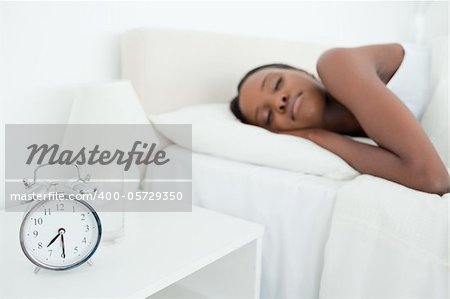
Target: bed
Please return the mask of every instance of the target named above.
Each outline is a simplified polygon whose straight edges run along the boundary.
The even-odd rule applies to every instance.
[[[329,169],[303,172],[295,169],[271,167],[267,165],[236,160],[226,156],[216,155],[212,152],[192,150],[192,173],[193,203],[199,206],[260,223],[265,227],[263,250],[261,298],[319,298],[326,244],[329,237],[333,211],[337,192],[353,179],[353,175],[330,175]],[[122,38],[122,78],[131,81],[147,114],[160,114],[199,104],[229,102],[234,95],[237,83],[244,73],[255,66],[272,62],[282,62],[300,66],[315,74],[315,62],[320,54],[330,46],[297,42],[271,40],[261,38],[202,32],[142,28],[129,31]],[[166,139],[168,153],[191,153],[191,149],[175,144]],[[440,151],[448,164],[448,146],[439,142]],[[442,140],[442,133],[430,134],[432,142]],[[187,165],[171,165],[175,172]],[[155,173],[150,171],[147,176],[149,180]]]
[[[193,203],[199,206],[263,224],[265,228],[265,234],[263,240],[263,250],[261,292],[263,298],[317,298],[319,288],[325,243],[327,239],[336,191],[344,182],[325,178],[239,162],[203,154],[192,153],[192,164]],[[187,150],[172,144],[165,151],[171,156]]]

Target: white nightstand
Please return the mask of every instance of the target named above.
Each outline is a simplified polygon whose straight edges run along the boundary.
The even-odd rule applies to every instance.
[[[33,273],[34,265],[29,262],[21,251],[18,236],[22,213],[0,211],[0,298],[155,298],[259,298],[262,236],[263,226],[200,208],[194,207],[192,213],[126,213],[125,237],[115,245],[101,245],[93,257],[93,266],[83,265],[70,271],[56,272],[42,269],[37,275]]]

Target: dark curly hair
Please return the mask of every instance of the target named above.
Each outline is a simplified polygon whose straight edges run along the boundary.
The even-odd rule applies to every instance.
[[[315,76],[302,69],[297,68],[286,64],[280,63],[271,63],[273,64],[268,64],[257,67],[253,69],[246,73],[240,81],[237,88],[238,95],[234,97],[230,103],[230,109],[236,118],[237,118],[242,122],[248,125],[248,121],[246,120],[239,107],[239,96],[240,90],[244,82],[253,74],[263,69],[269,68],[288,69],[301,71],[306,73],[309,74],[314,77]]]

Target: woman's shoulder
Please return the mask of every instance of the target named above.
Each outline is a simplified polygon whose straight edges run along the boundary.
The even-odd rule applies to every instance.
[[[333,77],[340,76],[347,76],[358,73],[354,70],[361,72],[377,74],[379,79],[387,83],[401,65],[405,52],[403,45],[400,43],[390,43],[386,44],[376,44],[353,47],[338,47],[329,49],[320,55],[316,65],[317,71],[320,77],[325,76],[329,76]]]

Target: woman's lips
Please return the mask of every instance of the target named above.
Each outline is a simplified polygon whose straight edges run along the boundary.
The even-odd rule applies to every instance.
[[[290,112],[290,116],[293,122],[294,120],[295,122],[295,116],[301,104],[302,100],[303,92],[301,92],[295,99],[294,97],[293,104],[291,106]]]

